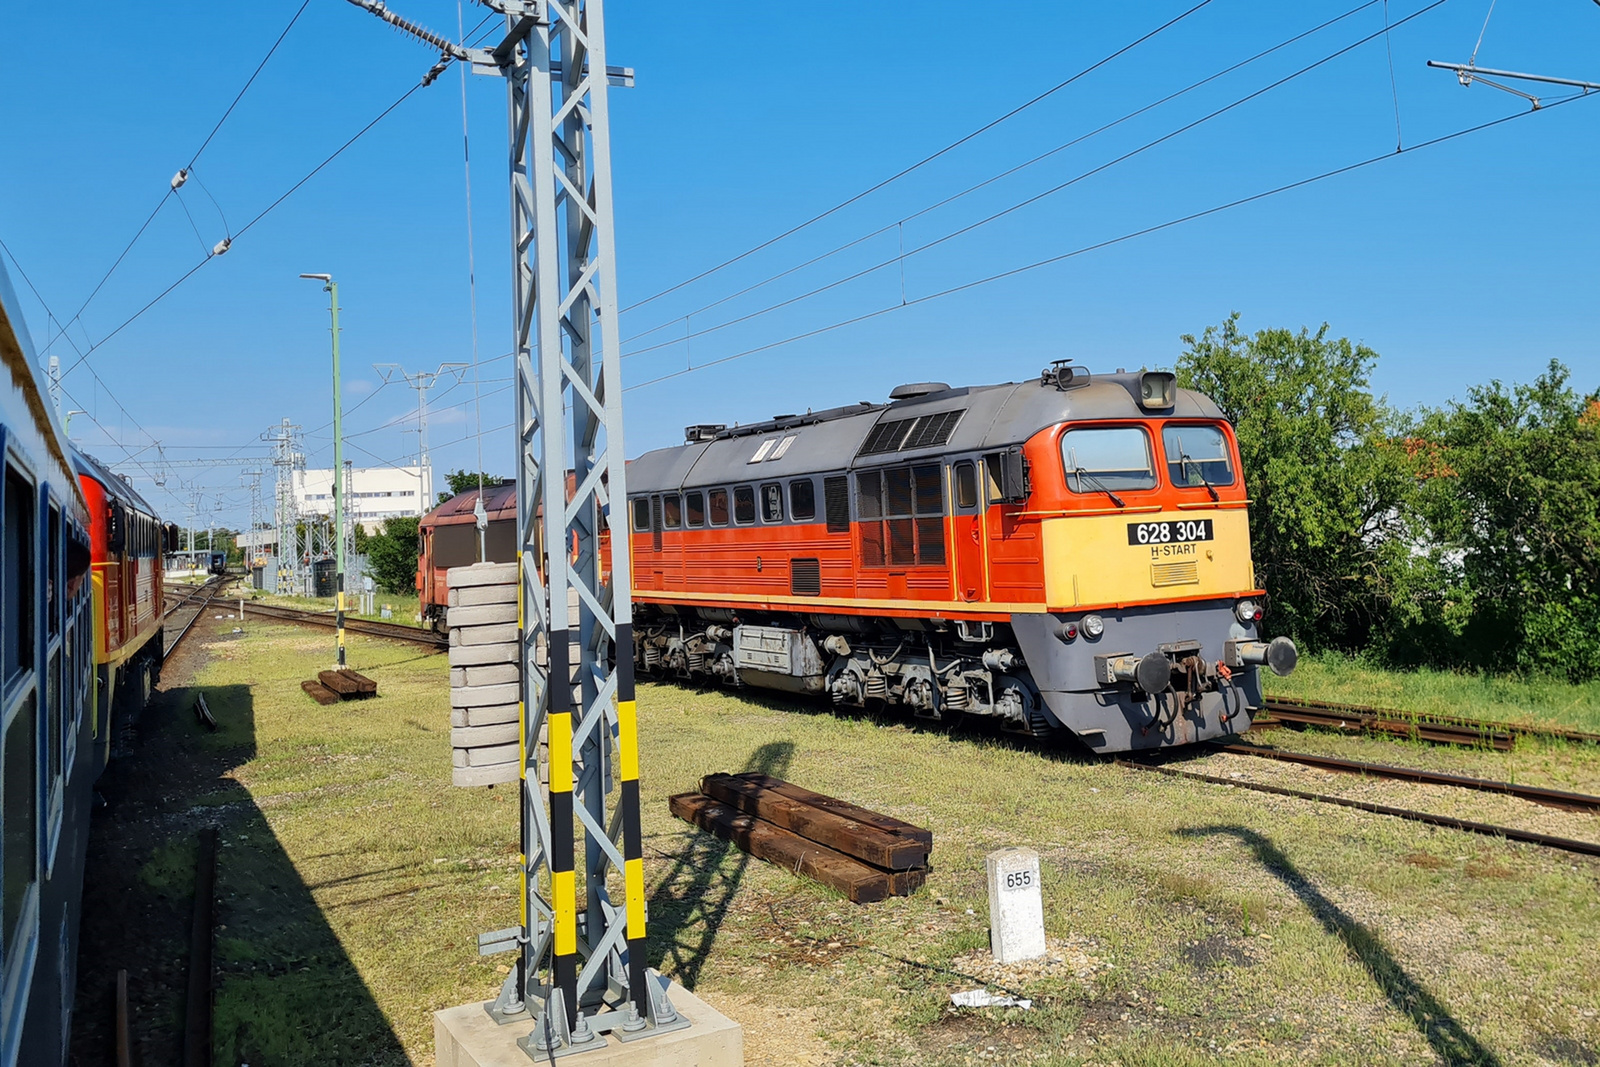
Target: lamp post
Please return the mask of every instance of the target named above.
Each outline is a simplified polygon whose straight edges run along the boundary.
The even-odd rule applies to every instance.
[[[346,665],[345,635],[345,572],[344,513],[345,505],[341,475],[343,470],[342,443],[342,404],[340,374],[338,286],[329,274],[301,274],[300,278],[321,281],[325,292],[330,293],[332,349],[334,473],[334,519],[336,534],[336,613],[337,667],[342,668]]]

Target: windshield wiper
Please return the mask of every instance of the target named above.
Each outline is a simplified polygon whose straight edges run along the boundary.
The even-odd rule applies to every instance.
[[[1185,453],[1180,452],[1180,472],[1186,481],[1188,477],[1189,464],[1194,464],[1198,476],[1213,502],[1219,502],[1220,498],[1218,493],[1206,477],[1201,464]]]
[[[1074,471],[1080,481],[1080,486],[1086,478],[1091,484],[1092,488],[1105,493],[1117,507],[1122,508],[1126,506],[1124,500],[1093,476],[1088,473],[1085,468],[1078,466]]]

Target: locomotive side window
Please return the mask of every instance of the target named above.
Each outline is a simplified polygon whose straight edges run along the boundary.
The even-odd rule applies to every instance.
[[[782,487],[777,483],[766,483],[761,486],[762,510],[762,518],[765,523],[781,523],[784,519],[784,509]]]
[[[730,520],[728,490],[724,489],[714,489],[709,491],[708,497],[710,525],[714,527],[727,526]]]
[[[738,486],[734,491],[734,521],[738,524],[754,524],[756,512],[753,486]]]
[[[831,476],[824,479],[824,491],[826,515],[826,528],[829,533],[848,533],[850,528],[850,516],[848,492],[848,479],[844,476]]]
[[[685,494],[684,500],[686,515],[686,525],[691,528],[702,528],[705,524],[705,500],[703,491],[693,491]]]
[[[635,532],[648,532],[650,528],[650,509],[649,498],[641,497],[633,500],[632,504],[633,514],[633,528]]]
[[[1152,489],[1157,483],[1149,436],[1138,427],[1072,428],[1063,434],[1060,445],[1068,488],[1075,493],[1104,493],[1108,491]]]
[[[956,501],[957,506],[964,509],[977,508],[977,481],[975,464],[968,460],[955,465],[953,469]]]
[[[945,563],[944,508],[941,468],[935,464],[925,464],[857,474],[857,505],[862,528],[862,564],[871,567],[886,566],[941,565]]]
[[[1169,483],[1178,487],[1226,486],[1234,483],[1234,473],[1227,441],[1220,428],[1208,425],[1169,425],[1163,427],[1162,438]]]
[[[789,482],[790,510],[791,517],[799,522],[815,519],[815,487],[811,479],[800,479]]]
[[[676,493],[662,497],[664,526],[667,530],[676,530],[682,526],[682,508],[681,499]]]

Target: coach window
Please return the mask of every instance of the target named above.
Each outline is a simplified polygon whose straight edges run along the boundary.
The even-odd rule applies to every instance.
[[[976,467],[972,461],[964,461],[954,465],[953,470],[956,504],[958,508],[967,510],[976,509],[978,499]]]
[[[1100,493],[1128,490],[1152,489],[1157,484],[1149,437],[1141,428],[1131,427],[1073,428],[1063,434],[1060,445],[1068,488],[1075,493]]]
[[[705,510],[704,495],[702,491],[693,491],[685,494],[684,499],[686,525],[691,528],[702,528],[705,524]]]
[[[766,483],[761,486],[762,518],[764,523],[782,523],[784,519],[784,512],[782,488],[778,483]]]
[[[741,525],[754,523],[756,514],[754,490],[752,486],[747,485],[734,488],[734,522]]]
[[[682,505],[680,496],[675,493],[662,496],[663,507],[664,527],[669,530],[675,530],[682,527]]]
[[[648,532],[650,528],[650,505],[648,497],[640,497],[632,500],[633,518],[633,527],[635,532]]]
[[[808,521],[815,518],[815,488],[812,479],[799,479],[789,482],[790,514],[795,521]]]
[[[3,633],[3,684],[0,688],[0,816],[3,820],[3,834],[0,838],[0,959],[8,964],[6,978],[16,979],[14,962],[25,957],[24,949],[37,917],[28,914],[36,909],[39,839],[38,790],[39,786],[37,688],[34,681],[35,647],[37,506],[33,486],[8,465],[5,472],[3,498],[3,553],[0,557],[0,629]],[[17,1020],[6,1018],[7,1027]]]
[[[1229,486],[1235,481],[1227,439],[1219,428],[1209,425],[1168,425],[1163,428],[1162,441],[1169,483],[1177,487]]]
[[[728,493],[727,489],[714,489],[709,491],[708,497],[710,526],[719,527],[727,526],[730,518]]]

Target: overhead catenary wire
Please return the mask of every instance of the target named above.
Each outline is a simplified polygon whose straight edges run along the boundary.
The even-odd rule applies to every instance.
[[[1445,143],[1536,114],[1542,114],[1562,105],[1597,94],[1580,92],[1551,102],[1541,109],[1522,111],[1468,127],[1405,147],[1398,151],[1389,151],[1266,190],[1046,258],[796,334],[706,362],[693,368],[671,372],[628,386],[625,391],[633,391],[880,317],[902,309],[926,303],[1052,265],[1095,251],[1191,222]]]
[[[203,153],[228,119],[309,5],[310,0],[303,1],[233,100],[193,154],[183,172],[192,171]],[[61,328],[63,335],[70,323],[80,321],[82,315],[154,220],[169,197],[176,193],[179,183],[175,181],[161,196],[156,205],[66,325]],[[47,341],[43,352],[47,353],[61,334]]]
[[[695,275],[621,309],[619,313],[627,313],[701,280],[780,242],[909,175],[1040,103],[1082,78],[1153,38],[1209,5],[1213,0],[1202,0],[1159,26],[987,123],[864,190],[794,226],[789,229]]]
[[[1355,15],[1361,11],[1388,0],[1363,0],[1355,6],[1310,28],[1110,121],[894,221],[777,273],[752,283],[737,291],[625,338],[622,343],[627,344],[696,316],[886,233],[1009,177],[1243,68]]]
[[[1334,60],[1443,5],[1450,0],[1434,0],[1386,29],[1373,32],[1225,105],[1101,164],[1080,173],[1067,180],[909,250],[803,293],[673,339],[620,354],[626,358],[674,346],[680,341],[705,336],[754,319],[848,284],[946,243],[1059,193],[1084,180],[1107,170],[1186,133],[1319,68]]]

